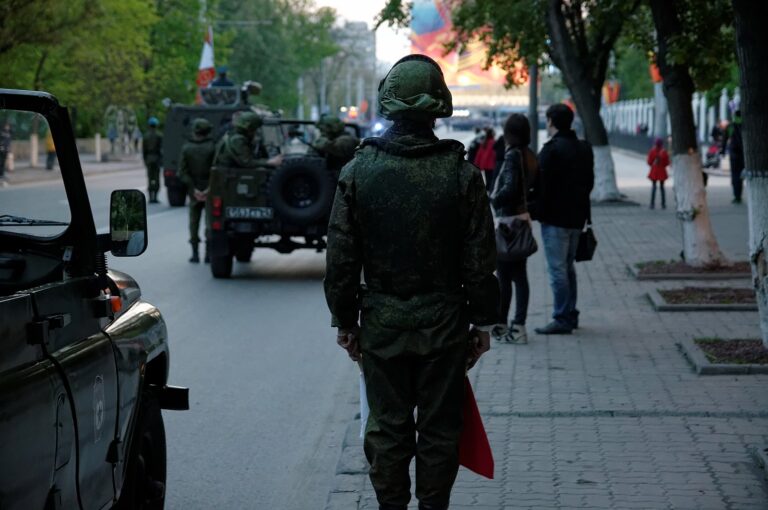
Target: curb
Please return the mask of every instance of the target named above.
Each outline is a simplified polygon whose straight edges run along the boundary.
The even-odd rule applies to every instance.
[[[757,304],[668,304],[658,290],[654,289],[648,292],[647,295],[652,305],[656,311],[665,312],[701,312],[724,311],[728,312],[749,311],[758,311]]]
[[[763,472],[765,479],[768,480],[768,448],[755,447],[752,451],[752,454],[758,466]]]
[[[675,344],[699,375],[727,375],[768,374],[768,365],[748,364],[737,364],[715,363],[710,362],[702,350],[690,339],[685,339]]]
[[[634,264],[627,264],[627,269],[630,275],[636,279],[643,281],[666,280],[723,280],[746,279],[751,279],[752,275],[749,273],[673,273],[651,274],[640,274],[639,270]]]
[[[356,510],[359,506],[368,475],[369,467],[367,462],[362,453],[362,440],[359,436],[360,428],[360,419],[358,414],[347,426],[336,468],[335,477],[325,505],[325,510]]]

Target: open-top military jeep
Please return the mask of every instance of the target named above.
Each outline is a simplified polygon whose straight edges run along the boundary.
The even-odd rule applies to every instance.
[[[165,435],[161,409],[188,409],[187,389],[167,386],[169,359],[166,325],[158,309],[143,300],[139,286],[129,275],[107,269],[106,252],[119,256],[137,256],[145,250],[147,242],[145,196],[137,190],[114,191],[111,198],[109,234],[97,233],[67,110],[47,93],[0,89],[0,121],[13,123],[19,130],[37,130],[45,123],[53,136],[61,174],[61,184],[36,188],[34,199],[26,189],[0,189],[0,509],[42,509],[163,508],[165,493]]]

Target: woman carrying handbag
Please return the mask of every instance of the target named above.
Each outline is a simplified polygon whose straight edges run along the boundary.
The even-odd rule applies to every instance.
[[[506,146],[504,161],[498,175],[491,198],[496,218],[497,264],[497,276],[499,281],[501,297],[499,315],[501,322],[491,332],[497,340],[517,344],[527,344],[527,334],[525,328],[529,298],[529,288],[526,263],[528,257],[538,249],[532,234],[530,215],[528,209],[528,183],[534,182],[538,170],[538,166],[535,154],[527,147],[530,142],[530,127],[527,117],[521,114],[511,114],[505,122],[503,134]],[[515,312],[511,321],[508,320],[513,283],[516,295]]]

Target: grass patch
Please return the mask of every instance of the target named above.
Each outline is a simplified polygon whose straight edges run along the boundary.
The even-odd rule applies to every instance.
[[[699,338],[693,340],[704,353],[707,358],[711,363],[726,364],[768,364],[768,351],[760,339],[738,339],[728,340],[717,338]]]

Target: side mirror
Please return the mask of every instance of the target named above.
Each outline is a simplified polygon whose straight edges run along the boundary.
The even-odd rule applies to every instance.
[[[110,208],[110,227],[111,253],[117,257],[132,257],[140,255],[146,250],[148,244],[146,202],[144,194],[138,190],[116,190],[111,193]]]

